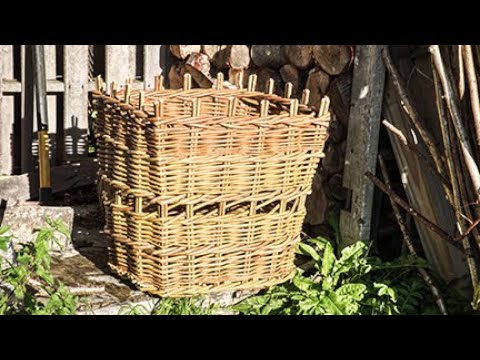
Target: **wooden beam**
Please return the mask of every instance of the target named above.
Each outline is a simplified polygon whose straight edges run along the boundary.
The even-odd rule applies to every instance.
[[[66,159],[68,160],[81,158],[88,156],[88,90],[87,85],[89,81],[88,68],[89,57],[88,56],[88,45],[65,45],[64,52],[64,73],[65,83],[64,106],[64,128]]]
[[[0,175],[10,175],[13,170],[13,156],[12,152],[13,146],[13,141],[12,137],[14,124],[14,100],[13,96],[6,96],[3,86],[3,81],[0,81]],[[0,79],[6,79],[13,80],[13,45],[0,45]]]
[[[155,76],[161,75],[162,71],[160,64],[161,59],[160,58],[161,49],[162,45],[144,45],[144,69],[143,80],[145,89],[150,89],[154,87]]]
[[[135,79],[135,64],[136,58],[135,45],[106,45],[106,69],[105,74],[107,85],[114,81],[118,83],[120,86],[124,86],[126,79]]]
[[[378,151],[378,145],[385,79],[385,69],[381,54],[386,45],[357,45],[352,88],[352,99],[349,123],[344,178],[344,187],[351,191],[350,209],[342,211],[340,216],[341,248],[359,241],[369,242],[370,236],[374,186],[364,175],[368,170],[375,175]]]
[[[57,94],[48,93],[48,88],[47,90],[47,94],[48,118],[49,124],[50,144],[52,148],[51,155],[51,165],[57,164],[57,155],[55,150],[57,145],[57,122],[63,122],[61,118],[57,120]],[[45,45],[45,62],[46,68],[45,68],[47,80],[56,80],[57,72],[57,66],[56,45]],[[36,126],[36,120],[34,124]],[[36,127],[35,131],[37,131]]]

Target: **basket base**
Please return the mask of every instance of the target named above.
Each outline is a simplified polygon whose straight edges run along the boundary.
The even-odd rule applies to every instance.
[[[113,264],[109,263],[110,270],[120,277],[133,283],[139,290],[149,294],[161,297],[175,298],[188,297],[217,293],[239,291],[257,291],[281,284],[292,279],[295,273],[294,269],[286,275],[283,274],[280,276],[267,279],[253,279],[248,281],[236,282],[226,282],[220,285],[196,285],[180,288],[167,288],[161,289],[148,284],[146,284],[138,279],[129,272],[121,269]]]

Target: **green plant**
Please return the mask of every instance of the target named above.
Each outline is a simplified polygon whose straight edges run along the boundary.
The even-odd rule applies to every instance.
[[[200,298],[163,298],[157,302],[152,312],[153,315],[212,315],[216,307],[212,305],[203,307]]]
[[[46,219],[47,226],[39,230],[35,240],[21,246],[19,250],[15,252],[15,261],[12,263],[6,259],[2,259],[8,264],[4,269],[0,258],[0,284],[3,284],[4,290],[0,290],[0,314],[60,315],[76,314],[76,299],[65,286],[53,277],[50,271],[51,265],[51,258],[49,251],[51,243],[56,241],[55,233],[61,233],[69,239],[70,235],[68,228],[60,221]],[[13,236],[5,236],[9,229],[3,226],[0,230],[0,249],[6,251]]]
[[[367,258],[367,246],[363,243],[358,243],[343,249],[339,257],[335,256],[334,246],[327,240],[320,238],[309,240],[299,245],[299,254],[311,258],[310,266],[306,269],[298,269],[292,281],[273,288],[259,295],[247,299],[232,308],[243,314],[267,315],[272,314],[311,315],[358,315],[362,314],[379,315],[388,315],[401,314],[408,311],[413,312],[428,291],[417,281],[412,283],[408,282],[408,276],[414,276],[418,281],[419,277],[411,273],[419,266],[426,266],[423,262],[411,257],[406,257],[390,263],[383,263],[377,258]],[[398,283],[399,277],[406,282],[400,292],[396,290],[394,285]]]
[[[208,306],[201,306],[202,299],[198,298],[163,298],[158,300],[151,311],[149,311],[142,305],[124,305],[119,311],[118,315],[212,315],[216,307],[212,305]]]

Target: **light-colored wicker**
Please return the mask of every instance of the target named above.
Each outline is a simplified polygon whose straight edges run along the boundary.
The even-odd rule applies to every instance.
[[[124,91],[94,92],[94,107],[97,113],[95,128],[100,168],[98,185],[106,221],[106,233],[109,239],[109,263],[113,271],[137,284],[140,289],[160,296],[177,297],[232,290],[263,288],[287,281],[294,270],[294,252],[299,240],[305,213],[305,198],[311,192],[312,180],[322,154],[329,122],[328,99],[324,100],[320,116],[307,106],[295,100],[255,91],[252,85],[248,89],[228,90],[222,88],[202,89],[163,90],[158,84],[154,91],[132,91],[128,85]]]

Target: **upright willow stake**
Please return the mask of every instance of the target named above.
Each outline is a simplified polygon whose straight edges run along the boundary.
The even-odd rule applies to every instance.
[[[465,65],[465,69],[467,77],[470,94],[471,105],[475,128],[477,145],[480,146],[480,105],[478,84],[476,71],[475,70],[475,66],[472,49],[471,45],[463,45],[463,58]]]
[[[468,142],[468,137],[462,123],[461,116],[458,104],[453,99],[453,92],[452,85],[446,74],[445,68],[441,54],[440,49],[438,45],[430,45],[430,51],[434,65],[439,76],[440,81],[442,85],[446,103],[453,121],[456,133],[459,140],[461,149],[466,165],[477,195],[477,197],[480,201],[480,172],[472,154],[472,150]]]
[[[412,256],[419,257],[414,247],[409,231],[408,231],[398,206],[394,200],[390,198],[391,205],[394,211],[396,219],[401,230],[403,237],[405,243],[408,249]],[[445,306],[444,301],[438,289],[434,284],[432,279],[428,273],[424,268],[417,268],[422,277],[425,282],[430,289],[437,305],[442,315],[448,315],[447,310]],[[382,155],[379,155],[379,161],[383,178],[387,187],[392,188],[390,178],[383,159]]]

